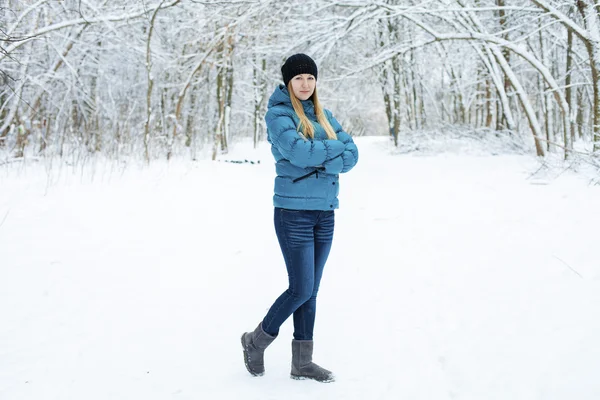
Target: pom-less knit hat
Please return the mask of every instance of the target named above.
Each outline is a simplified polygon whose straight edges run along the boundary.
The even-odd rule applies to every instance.
[[[316,81],[318,72],[316,63],[308,56],[302,53],[298,53],[291,56],[286,60],[284,64],[281,68],[284,83],[286,87],[291,79],[295,76],[301,74],[310,74],[314,76]]]

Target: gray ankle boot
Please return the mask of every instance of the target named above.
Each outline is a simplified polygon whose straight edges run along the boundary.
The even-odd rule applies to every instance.
[[[332,372],[327,370],[312,362],[313,346],[313,340],[292,340],[292,358],[291,379],[312,379],[321,382],[333,382],[335,378]]]
[[[243,352],[245,365],[250,374],[257,376],[261,376],[265,373],[264,364],[264,350],[271,344],[275,337],[270,335],[263,331],[261,322],[253,332],[247,332],[242,335],[241,342],[244,350]]]

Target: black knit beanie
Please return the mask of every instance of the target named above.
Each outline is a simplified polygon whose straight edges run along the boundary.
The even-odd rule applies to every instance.
[[[298,53],[291,56],[287,59],[281,69],[284,83],[286,87],[291,79],[295,76],[301,74],[310,74],[314,76],[316,81],[318,72],[316,63],[308,56],[302,53]]]

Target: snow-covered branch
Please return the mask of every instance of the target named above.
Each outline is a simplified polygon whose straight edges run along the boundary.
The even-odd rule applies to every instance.
[[[172,7],[181,1],[179,0],[172,0],[167,3],[162,3],[158,6],[146,8],[125,14],[105,16],[100,16],[93,18],[79,18],[58,23],[43,27],[27,34],[25,38],[6,48],[2,55],[0,53],[0,63],[8,55],[30,41],[52,32],[77,25],[113,22],[134,19],[144,16],[158,8],[162,9]],[[39,1],[40,5],[45,1]]]

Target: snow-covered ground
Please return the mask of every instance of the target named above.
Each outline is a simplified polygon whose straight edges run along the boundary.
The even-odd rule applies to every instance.
[[[272,187],[274,168],[266,142],[257,152],[240,145],[226,158],[260,160],[261,164],[236,164],[211,161],[155,163],[149,167],[120,170],[97,164],[92,178],[87,171],[61,175],[50,183],[43,167],[0,169],[0,400],[262,399],[593,400],[600,399],[600,255],[598,251],[600,188],[568,172],[551,181],[530,176],[537,164],[530,155],[391,154],[385,138],[357,138],[362,157],[356,169],[342,177],[334,245],[321,286],[315,336],[315,361],[337,373],[335,384],[289,380],[292,326],[288,320],[266,355],[266,376],[251,377],[244,368],[239,338],[243,331],[253,329],[276,297],[286,288],[287,279],[272,223]]]

